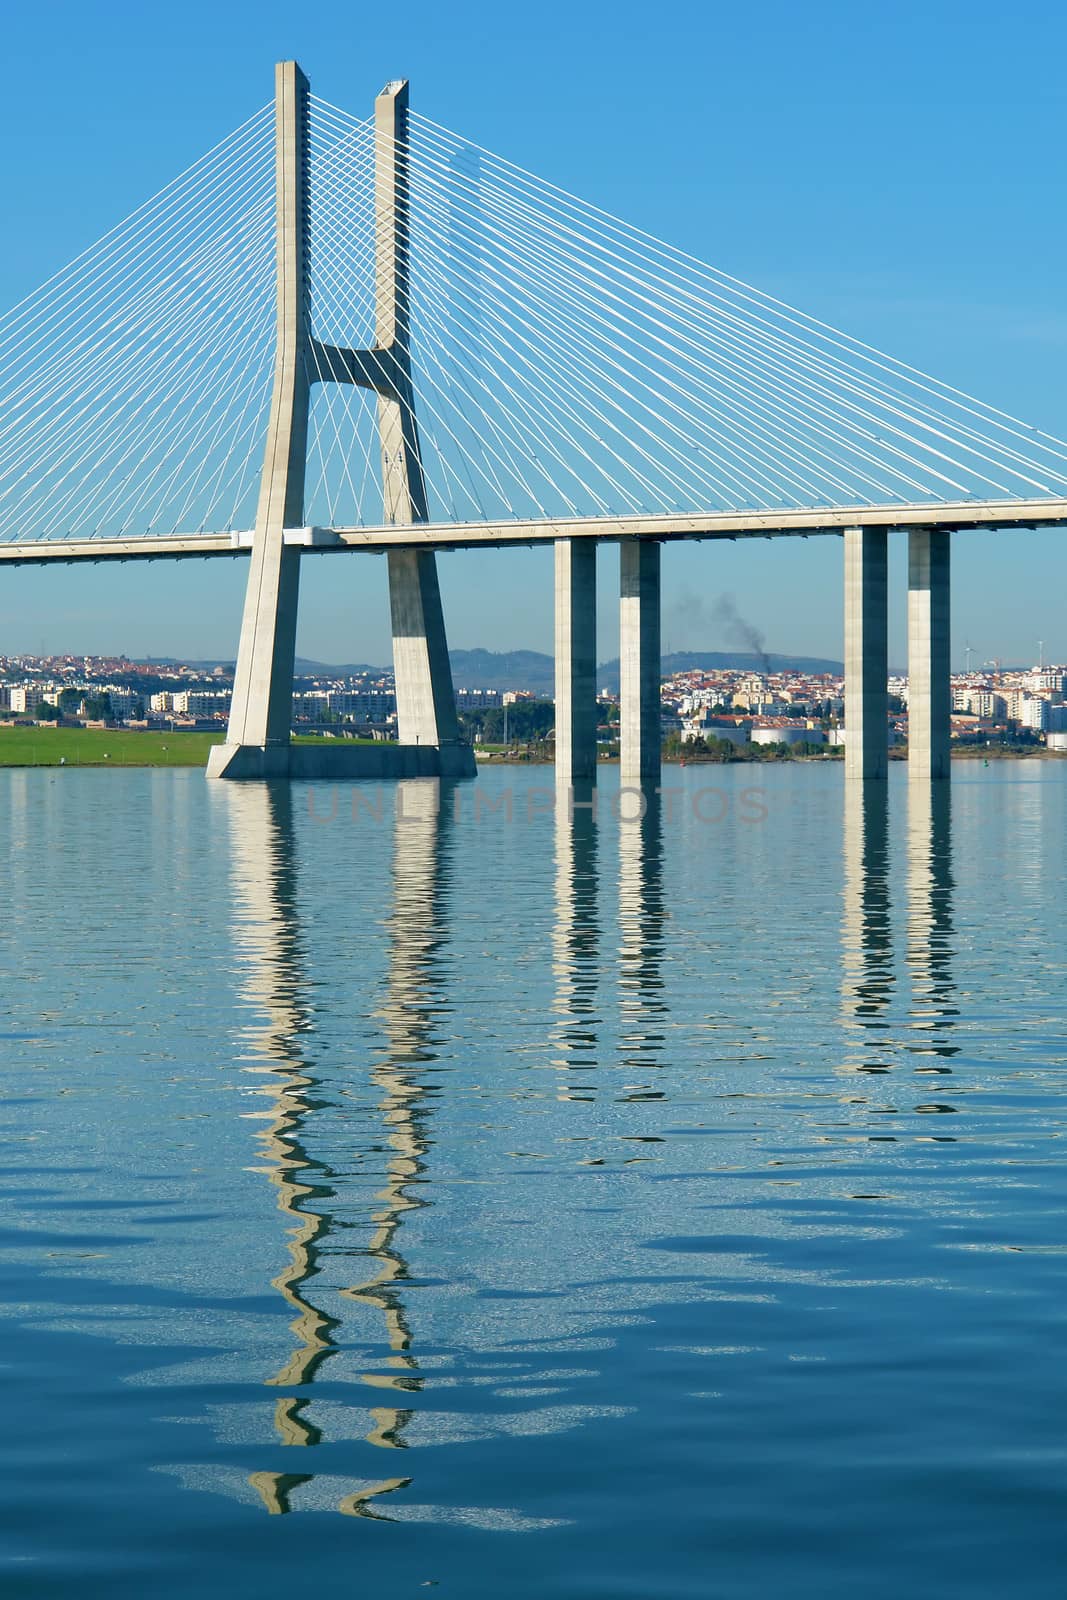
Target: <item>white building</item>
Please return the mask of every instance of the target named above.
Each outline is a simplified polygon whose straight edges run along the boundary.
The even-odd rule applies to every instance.
[[[682,698],[679,704],[679,711],[683,716],[692,715],[704,708],[722,703],[724,695],[729,699],[729,691],[706,687],[688,691]]]
[[[396,696],[392,691],[374,689],[353,691],[330,691],[327,696],[328,711],[347,720],[360,721],[383,722],[396,713]]]
[[[485,689],[467,689],[461,688],[456,691],[456,701],[457,711],[461,712],[479,709],[488,709],[501,707],[503,700],[501,691]]]
[[[120,721],[135,717],[141,712],[143,703],[139,695],[121,686],[108,685],[101,693],[107,696],[111,707],[111,713],[114,719]]]
[[[1021,726],[1036,731],[1044,731],[1048,728],[1050,704],[1047,699],[1035,696],[1031,696],[1022,702],[1019,720]]]
[[[324,715],[329,709],[329,697],[326,691],[317,690],[300,694],[294,693],[292,700],[292,717],[318,722],[322,720]]]
[[[175,693],[172,698],[172,709],[175,714],[189,716],[227,716],[230,710],[231,694],[229,690],[215,691],[191,691]]]
[[[45,699],[45,694],[40,685],[14,685],[10,691],[10,709],[18,715],[31,715],[35,713],[38,705]]]
[[[967,712],[985,719],[997,721],[1005,720],[1008,715],[1008,699],[987,686],[976,686],[953,690],[953,709],[960,712]]]

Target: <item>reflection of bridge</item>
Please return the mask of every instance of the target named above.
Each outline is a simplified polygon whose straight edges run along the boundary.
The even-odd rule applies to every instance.
[[[432,780],[405,784],[392,835],[380,1000],[371,1011],[379,1033],[365,1057],[331,1073],[322,1022],[338,992],[315,971],[301,906],[313,910],[307,844],[286,785],[244,785],[218,791],[231,838],[233,933],[248,1021],[239,1034],[241,1064],[264,1085],[263,1162],[286,1230],[288,1259],[271,1281],[291,1320],[283,1352],[260,1369],[275,1437],[248,1479],[270,1513],[333,1509],[356,1516],[403,1516],[405,1488],[418,1481],[440,1396],[440,1325],[421,1290],[448,1267],[443,1243],[470,1218],[455,1185],[452,1110],[459,1086],[445,1069],[462,1053],[463,1023],[449,973],[449,948],[468,911],[452,904],[465,853],[454,850],[454,812],[446,786]],[[907,819],[893,873],[887,785],[849,785],[844,796],[841,995],[842,1069],[887,1080],[876,1094],[919,1113],[950,1112],[959,1012],[948,785],[909,784]],[[552,998],[544,1029],[544,1058],[553,1068],[557,1100],[618,1099],[620,1084],[603,1071],[614,1061],[637,1101],[676,1096],[671,1043],[682,1019],[670,970],[663,872],[670,839],[655,801],[642,819],[617,824],[617,840],[589,810],[558,808],[553,820],[555,876],[551,921]],[[561,1218],[550,1208],[539,1215],[549,1275]],[[652,1126],[624,1119],[613,1126],[630,1140],[659,1143]],[[506,1254],[499,1271],[510,1288],[535,1286]],[[337,1473],[335,1445],[358,1439],[354,1466]],[[466,1311],[476,1325],[485,1304],[474,1294]],[[398,1464],[353,1476],[365,1460]],[[892,876],[905,916],[893,919]],[[354,1377],[361,1398],[337,1400]],[[408,1454],[368,1457],[364,1445]],[[378,1157],[371,1176],[353,1155]],[[614,921],[618,937],[614,951],[603,936]],[[358,1125],[344,1117],[354,1102],[361,1106]],[[370,1115],[363,1139],[351,1134]]]
[[[406,83],[388,84],[365,122],[313,98],[299,67],[277,68],[276,99],[0,323],[0,562],[27,563],[250,555],[249,577],[229,734],[209,770],[228,778],[320,773],[465,774],[472,756],[458,737],[435,550],[552,541],[556,551],[557,767],[561,782],[586,781],[595,771],[596,547],[620,543],[621,746],[625,781],[651,787],[658,768],[660,544],[671,541],[838,533],[844,535],[847,767],[851,776],[883,777],[886,765],[886,535],[908,532],[911,757],[918,775],[945,777],[949,756],[949,537],[959,528],[1067,525],[1067,446],[632,229],[408,111]],[[299,567],[306,553],[385,551],[388,559],[400,743],[387,751],[289,746]]]

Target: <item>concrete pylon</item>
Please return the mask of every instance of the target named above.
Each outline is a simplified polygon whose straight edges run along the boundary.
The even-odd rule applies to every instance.
[[[596,731],[596,543],[590,539],[558,540],[555,545],[555,769],[558,786],[587,785],[595,779],[597,756]]]
[[[887,695],[888,661],[887,594],[887,533],[883,527],[853,527],[844,529],[845,739],[845,765],[847,779],[886,779],[888,750]]]
[[[908,575],[909,776],[941,781],[950,777],[951,695],[950,658],[950,532],[945,529],[918,528],[909,532],[909,562]]]
[[[661,666],[660,545],[653,540],[631,539],[620,545],[620,785],[641,790],[647,803],[659,784],[661,765],[661,733],[660,682]]]
[[[299,549],[284,544],[284,530],[302,525],[308,418],[307,313],[306,273],[308,80],[294,61],[276,66],[275,121],[276,221],[276,353],[271,409],[226,744],[209,752],[208,777],[272,777],[288,775],[292,692],[299,582]]]
[[[464,776],[474,772],[473,751],[460,742],[434,552],[414,546],[391,550],[388,557],[399,743],[370,752],[360,747],[321,749],[290,746],[291,707],[300,560],[299,546],[285,544],[284,530],[302,527],[310,384],[316,382],[355,384],[376,392],[385,522],[402,525],[426,522],[428,513],[411,378],[410,333],[407,82],[390,82],[375,101],[375,221],[376,324],[374,349],[356,350],[326,344],[311,335],[307,283],[307,159],[308,81],[294,61],[276,68],[276,242],[277,308],[274,389],[227,742],[210,753],[208,776],[235,778],[295,776]]]
[[[410,339],[408,82],[390,82],[375,100],[376,352],[388,352],[392,385],[377,387],[385,522],[395,524],[426,522],[428,511],[411,379]],[[399,743],[455,748],[458,743],[458,726],[434,551],[411,549],[389,551],[388,560]]]

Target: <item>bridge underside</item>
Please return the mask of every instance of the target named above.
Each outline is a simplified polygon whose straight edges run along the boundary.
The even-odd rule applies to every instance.
[[[620,649],[622,664],[620,728],[625,783],[649,794],[659,780],[660,544],[672,539],[801,536],[839,532],[845,539],[846,772],[850,778],[881,780],[887,774],[887,524],[865,522],[842,527],[704,528],[701,533],[678,525],[656,537],[613,538],[621,544]],[[593,781],[596,768],[595,660],[596,620],[595,543],[613,540],[602,524],[576,524],[526,531],[520,543],[552,542],[556,551],[556,659],[557,782],[568,787]],[[936,781],[949,775],[949,672],[950,526],[908,516],[909,550],[908,627],[912,774]],[[372,779],[469,776],[475,771],[474,753],[454,735],[442,741],[438,711],[420,721],[417,707],[408,714],[417,742],[364,744],[302,745],[288,742],[288,715],[283,736],[268,743],[229,742],[211,752],[209,777],[254,781],[285,778]],[[365,543],[317,530],[290,530],[285,541],[300,553],[403,548],[412,559],[429,556],[425,543],[461,548],[456,531],[427,527],[370,530]],[[404,648],[409,651],[430,632],[436,642],[409,671],[410,683],[432,689],[448,656],[439,597],[431,619],[420,611],[412,628],[409,605],[394,604],[394,629],[407,628]],[[189,539],[177,550],[173,540],[128,542],[109,559],[248,554],[249,544]],[[38,547],[26,561],[102,559],[100,554]],[[1026,507],[1026,523],[1061,524],[1064,515],[1037,517]],[[950,527],[989,525],[955,518]],[[421,549],[412,543],[412,534],[429,536]],[[394,588],[406,574],[393,572]]]
[[[949,674],[950,534],[965,529],[1067,526],[1067,501],[898,507],[846,512],[583,519],[492,525],[427,524],[359,529],[287,528],[283,543],[293,555],[390,552],[395,634],[400,628],[401,656],[415,654],[408,668],[409,685],[426,690],[421,699],[451,698],[444,624],[434,581],[428,609],[424,604],[425,577],[415,569],[436,550],[551,543],[556,551],[556,657],[557,782],[567,788],[594,780],[596,767],[595,662],[596,618],[595,545],[617,541],[623,551],[620,626],[622,673],[620,719],[625,783],[650,794],[658,780],[660,545],[666,542],[835,535],[844,537],[846,704],[846,772],[850,778],[881,781],[887,772],[887,538],[890,531],[908,532],[909,759],[912,775],[934,781],[948,777],[951,699]],[[282,737],[266,743],[229,742],[212,751],[207,775],[235,780],[463,777],[475,772],[474,752],[455,735],[441,740],[441,711],[412,703],[402,743],[305,745],[288,743],[288,714]],[[0,560],[10,564],[248,556],[253,536],[239,534],[0,545]]]
[[[863,526],[907,533],[918,527],[954,531],[1067,526],[1067,499],[1046,498],[1032,501],[995,501],[809,509],[767,512],[725,512],[527,520],[475,523],[431,523],[350,528],[286,527],[283,541],[305,553],[386,552],[399,548],[467,549],[550,544],[560,539],[619,542],[632,538],[678,541],[841,535],[847,527]],[[51,562],[116,561],[248,556],[253,543],[252,531],[154,536],[104,536],[82,539],[0,540],[0,563],[23,565]]]

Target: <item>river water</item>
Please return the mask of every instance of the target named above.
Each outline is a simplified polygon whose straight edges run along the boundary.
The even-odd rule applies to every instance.
[[[1063,1591],[1067,1470],[1065,770],[1050,761],[957,766],[949,796],[892,773],[887,793],[848,793],[837,765],[665,768],[666,796],[641,822],[620,820],[616,774],[603,773],[597,812],[551,813],[548,769],[496,769],[463,786],[208,785],[198,772],[3,772],[2,1060],[3,1064],[0,1593],[7,1597],[365,1596],[578,1597],[1058,1597]]]

